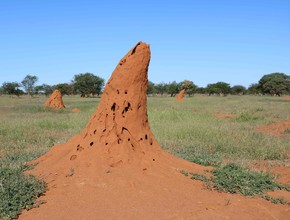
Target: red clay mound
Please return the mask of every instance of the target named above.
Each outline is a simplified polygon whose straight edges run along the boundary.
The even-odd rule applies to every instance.
[[[71,111],[75,113],[79,113],[81,111],[77,108],[73,108]]]
[[[265,125],[258,127],[257,126],[257,131],[258,131],[274,135],[284,137],[290,137],[290,117],[287,121],[274,123],[273,124]]]
[[[290,100],[290,96],[284,96],[285,101],[286,100]]]
[[[185,89],[182,89],[179,93],[176,98],[176,101],[183,101],[184,96],[185,92]]]
[[[232,118],[238,115],[236,114],[224,114],[218,113],[213,115],[215,116],[215,117],[223,119]]]
[[[55,109],[63,109],[65,108],[62,98],[62,96],[59,90],[55,90],[50,96],[48,100],[45,102],[44,106],[47,107]]]
[[[236,195],[232,195],[203,189],[203,184],[198,181],[194,181],[180,173],[181,170],[198,173],[203,173],[205,168],[201,166],[176,158],[161,149],[150,130],[147,117],[146,96],[148,67],[150,59],[150,45],[140,42],[126,54],[117,66],[107,84],[99,104],[84,130],[64,144],[54,146],[51,151],[36,160],[38,164],[31,172],[36,175],[40,175],[48,184],[46,195],[41,198],[47,202],[36,209],[25,211],[19,219],[39,220],[50,219],[144,219],[289,219],[290,209],[282,205],[275,205],[261,199],[251,199]]]

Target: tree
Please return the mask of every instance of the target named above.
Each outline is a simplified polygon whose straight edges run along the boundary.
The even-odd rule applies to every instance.
[[[232,87],[231,90],[231,94],[238,95],[244,95],[246,92],[246,88],[244,86],[240,85],[236,85]]]
[[[259,86],[259,84],[255,83],[254,83],[250,85],[247,90],[247,93],[253,95],[261,94],[262,92]]]
[[[38,80],[38,77],[36,76],[31,75],[27,75],[22,81],[21,83],[27,93],[27,94],[32,96],[34,91],[35,85],[35,84]]]
[[[58,84],[54,86],[53,85],[54,89],[58,89],[61,93],[63,95],[72,95],[74,92],[74,88],[73,84],[64,83]]]
[[[269,94],[272,96],[276,96],[274,95],[280,96],[284,93],[289,92],[290,90],[290,76],[287,75],[283,73],[273,73],[265,75],[259,80],[259,87],[264,94]]]
[[[182,89],[185,89],[187,95],[188,94],[190,96],[196,92],[197,87],[192,81],[188,80],[185,80],[181,83]]]
[[[156,90],[157,91],[155,87],[155,84],[153,82],[149,81],[148,82],[147,95],[152,94],[150,95],[155,94],[156,94]]]
[[[177,81],[174,81],[168,84],[168,89],[167,91],[170,95],[172,97],[179,93],[179,92],[181,88],[181,84],[176,82]]]
[[[23,91],[18,88],[20,87],[19,83],[15,82],[4,82],[2,86],[2,90],[4,94],[15,95],[19,96],[19,95],[23,94]]]
[[[201,87],[197,87],[195,92],[199,94],[205,94],[206,92],[206,88]]]
[[[167,92],[168,85],[162,82],[163,83],[156,84],[155,86],[157,93],[161,95],[161,96],[165,93]]]
[[[80,93],[82,97],[87,97],[91,94],[93,95],[98,94],[98,96],[101,92],[104,85],[104,79],[101,78],[92,74],[93,73],[81,73],[74,76],[73,85],[76,90],[76,91]]]
[[[229,84],[224,82],[218,82],[214,84],[208,84],[206,89],[209,94],[210,95],[214,94],[225,95],[229,94],[231,90],[231,88]]]
[[[46,95],[47,96],[53,92],[53,87],[49,85],[45,84],[41,84],[43,85],[37,86],[34,88],[35,92],[35,94],[37,94],[41,93]]]

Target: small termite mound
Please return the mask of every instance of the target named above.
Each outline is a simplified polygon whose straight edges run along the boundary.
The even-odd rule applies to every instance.
[[[176,101],[183,101],[184,96],[185,92],[185,89],[182,89],[179,93],[176,98]]]
[[[57,109],[64,109],[65,107],[65,106],[62,99],[62,95],[59,90],[54,90],[54,92],[53,92],[45,103],[44,106],[48,108]]]

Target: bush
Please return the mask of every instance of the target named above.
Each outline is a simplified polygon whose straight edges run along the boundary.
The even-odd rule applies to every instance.
[[[31,175],[26,175],[22,172],[24,172],[25,166],[18,167],[8,166],[3,165],[5,164],[0,164],[0,218],[16,218],[20,213],[22,209],[29,209],[36,206],[35,202],[36,198],[42,194],[45,189],[45,183],[37,179]]]

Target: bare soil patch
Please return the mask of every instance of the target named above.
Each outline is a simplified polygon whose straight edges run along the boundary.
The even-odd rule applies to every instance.
[[[227,119],[232,118],[237,116],[237,114],[226,114],[218,113],[213,115],[215,116],[215,117],[223,119]]]
[[[290,118],[286,121],[285,121],[274,123],[267,125],[260,126],[256,128],[257,131],[262,132],[273,135],[283,137],[290,137]]]

